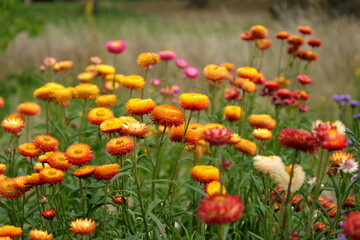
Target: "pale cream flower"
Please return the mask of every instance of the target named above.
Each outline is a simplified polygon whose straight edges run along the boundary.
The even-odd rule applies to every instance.
[[[271,173],[272,170],[277,167],[284,168],[285,166],[282,160],[279,156],[268,156],[256,155],[253,160],[254,160],[253,164],[254,168],[265,174]]]
[[[291,167],[284,167],[279,165],[279,166],[273,168],[270,172],[270,177],[277,185],[285,190],[289,189],[288,188],[289,183],[290,179]],[[293,176],[291,185],[290,190],[292,193],[295,192],[300,189],[303,184],[305,180],[305,173],[303,170],[302,166],[298,164],[295,164],[293,171]]]

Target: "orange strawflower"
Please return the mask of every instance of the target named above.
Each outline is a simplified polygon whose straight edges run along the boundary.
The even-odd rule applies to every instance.
[[[17,238],[21,236],[23,232],[21,228],[19,227],[18,227],[7,225],[8,226],[4,226],[0,227],[0,237],[11,237],[9,238],[13,239]]]
[[[127,203],[128,197],[120,196],[121,197],[112,196],[112,199],[114,203],[119,204],[120,204],[120,205],[125,203],[126,201]]]
[[[243,78],[248,79],[255,83],[257,83],[258,82],[259,74],[258,70],[256,68],[244,66],[245,67],[240,67],[237,69],[237,73],[240,78]]]
[[[35,116],[39,114],[40,114],[41,110],[41,106],[36,103],[32,102],[24,102],[26,103],[22,103],[17,106],[17,111],[22,114],[30,116]]]
[[[306,26],[298,26],[297,29],[299,32],[305,35],[309,35],[313,33],[313,31],[310,27]]]
[[[191,169],[191,175],[194,180],[199,182],[202,183],[208,183],[214,181],[218,181],[220,177],[220,173],[219,169],[213,166],[209,165],[199,165],[197,166],[196,166]]]
[[[98,95],[100,91],[100,90],[97,85],[92,84],[88,83],[85,83],[75,86],[74,91],[74,97],[80,99],[95,99]]]
[[[184,93],[180,95],[178,99],[178,102],[181,108],[188,110],[195,111],[200,111],[205,109],[209,107],[210,101],[208,97],[206,95],[197,93]]]
[[[78,73],[77,78],[78,80],[83,83],[91,82],[94,78],[96,75],[92,72],[84,72],[79,74]]]
[[[74,88],[72,87],[68,87],[70,88],[60,89],[58,90],[53,93],[54,99],[54,101],[60,104],[61,106],[66,107],[70,105],[70,101],[73,97],[74,93]]]
[[[116,105],[117,100],[117,96],[112,94],[108,94],[110,95],[102,95],[97,97],[96,99],[96,103],[98,107],[111,107]]]
[[[274,129],[276,125],[276,121],[269,115],[265,114],[253,114],[249,116],[248,120],[251,126],[255,127],[256,128],[265,128],[270,130]]]
[[[73,173],[73,175],[79,178],[85,178],[90,176],[93,175],[94,171],[95,171],[95,167],[90,165],[88,165],[86,166],[80,167],[76,169]]]
[[[254,129],[252,133],[254,137],[254,138],[265,141],[271,139],[272,137],[272,132],[269,130],[265,128],[257,128],[255,129]]]
[[[202,135],[202,130],[195,129],[195,130],[188,127],[185,138],[184,137],[184,142],[187,142],[192,144],[196,144],[200,139]],[[184,134],[184,125],[180,125],[182,126],[173,127],[171,128],[170,133],[170,140],[174,142],[181,142],[183,138]]]
[[[27,181],[28,184],[32,186],[35,186],[43,184],[42,179],[41,181],[40,174],[38,173],[32,173],[34,174],[29,175]]]
[[[267,37],[268,35],[268,31],[265,26],[259,25],[254,25],[256,26],[252,26],[250,30],[252,36],[258,39],[263,39]]]
[[[91,124],[98,125],[109,119],[115,118],[113,112],[109,109],[105,107],[97,107],[92,109],[91,109],[88,114],[88,120]]]
[[[53,168],[46,168],[40,171],[40,177],[43,182],[51,184],[55,184],[60,182],[63,181],[65,174],[63,171]]]
[[[53,235],[48,233],[47,231],[40,230],[34,229],[36,230],[32,230],[29,232],[30,240],[51,240],[53,239]]]
[[[134,150],[134,141],[129,137],[120,137],[118,138],[114,138],[109,141],[106,145],[107,151],[108,153],[115,156],[118,155],[123,155],[128,153]]]
[[[1,108],[5,106],[5,102],[3,98],[0,96],[0,108]]]
[[[16,181],[12,178],[7,178],[0,181],[0,195],[3,197],[8,199],[12,199],[20,197],[23,193],[22,191],[17,188],[16,187]]]
[[[141,137],[145,135],[148,129],[146,125],[146,123],[141,123],[137,121],[136,122],[130,121],[126,122],[124,122],[121,127],[121,131],[120,131],[123,135],[127,135],[135,137]]]
[[[4,120],[7,119],[13,119],[18,118],[25,122],[25,118],[23,114],[16,112],[14,113],[13,113],[4,118]]]
[[[4,131],[5,131],[12,134],[17,134],[24,128],[25,124],[23,120],[19,118],[7,118],[2,121],[1,125]]]
[[[151,113],[151,118],[154,123],[160,125],[169,127],[174,126],[178,126],[184,123],[185,117],[184,112],[179,108],[169,105],[163,104],[155,107]]]
[[[66,61],[62,61],[56,62],[53,66],[53,68],[55,71],[68,70],[72,68],[73,68],[74,63],[73,62],[69,60],[64,60]]]
[[[153,110],[156,105],[156,103],[151,99],[144,99],[132,98],[127,101],[126,106],[125,106],[128,113],[134,116],[139,116],[144,115],[149,113]]]
[[[52,150],[51,152],[47,152],[44,154],[39,156],[39,158],[38,158],[40,163],[47,163],[49,158],[53,153]]]
[[[231,121],[236,121],[240,119],[242,114],[242,110],[241,107],[234,105],[229,105],[224,107],[224,116],[226,120]]]
[[[37,147],[34,143],[25,143],[18,146],[18,152],[22,155],[26,157],[33,157],[31,158],[37,157],[41,155],[41,149]]]
[[[78,234],[84,236],[92,234],[95,230],[96,228],[96,224],[94,220],[85,218],[86,219],[76,219],[76,220],[71,222],[70,224],[71,228],[70,229],[74,234]]]
[[[90,146],[88,144],[82,143],[76,143],[67,148],[65,155],[67,158],[70,164],[75,165],[77,166],[82,165],[91,161],[93,157],[93,153]]]
[[[34,167],[34,171],[37,172],[43,171],[42,170],[47,168],[51,168],[49,164],[48,163],[44,163],[38,162],[36,163],[35,163]]]
[[[330,157],[330,161],[333,166],[340,166],[340,164],[344,161],[348,160],[349,159],[354,159],[354,156],[350,153],[339,151],[341,152],[333,152]]]
[[[117,174],[120,173],[119,168],[120,170],[120,166],[117,164],[104,164],[106,165],[102,165],[95,167],[94,176],[95,179],[100,180],[108,180],[110,179]]]
[[[269,48],[270,46],[271,48],[272,42],[272,41],[268,39],[260,39],[256,41],[256,46],[261,50],[265,50]]]
[[[56,151],[58,148],[59,143],[57,139],[49,135],[37,135],[34,139],[33,143],[34,143],[37,148],[41,149],[41,151],[45,152]]]
[[[241,139],[242,140],[235,144],[235,148],[240,151],[248,155],[252,156],[256,154],[257,149],[257,145],[253,142],[249,140],[241,138]]]
[[[296,35],[292,35],[287,39],[289,40],[287,40],[289,44],[294,45],[296,47],[298,47],[304,44],[304,39]]]
[[[211,196],[215,194],[219,194],[220,192],[220,182],[218,181],[214,181],[207,183],[204,190],[206,194],[207,193],[210,197]],[[224,185],[222,187],[222,194],[226,194],[226,189]]]
[[[150,65],[154,65],[160,62],[160,56],[156,53],[145,52],[138,55],[137,62],[139,66],[144,67],[149,67]]]
[[[30,190],[31,186],[32,187],[30,183],[29,182],[29,176],[27,175],[23,176],[20,176],[13,178],[15,182],[15,187],[19,190],[24,193],[29,190]]]
[[[53,219],[56,215],[56,210],[54,209],[44,209],[41,213],[42,217],[48,220],[49,220]]]
[[[102,132],[109,133],[113,132],[118,131],[120,130],[123,123],[123,121],[118,118],[112,118],[104,121],[100,124],[100,129]]]
[[[143,88],[145,84],[145,81],[143,77],[136,75],[132,75],[128,76],[125,76],[121,78],[120,83],[126,88],[132,90],[139,90]]]
[[[220,81],[224,79],[228,76],[228,72],[226,68],[224,67],[213,64],[210,64],[204,67],[203,72],[204,75],[208,80],[216,82],[216,81]]]
[[[235,65],[234,64],[229,62],[224,62],[226,63],[222,63],[220,66],[224,67],[230,72],[234,70],[235,69]]]
[[[5,173],[6,172],[7,166],[4,164],[0,164],[0,175]]]
[[[71,169],[72,165],[69,162],[67,158],[63,152],[55,152],[49,157],[48,162],[49,166],[51,166],[51,167],[59,170],[66,171],[70,169]]]
[[[290,35],[288,32],[284,31],[279,31],[281,32],[276,33],[276,35],[275,35],[277,39],[283,40],[288,38]]]
[[[239,88],[248,93],[251,93],[255,91],[256,89],[256,84],[250,80],[246,78],[236,78],[233,82],[234,85]]]
[[[113,84],[114,80],[114,78],[116,82],[120,83],[121,79],[122,78],[126,75],[120,74],[107,74],[105,77],[105,81],[107,82],[111,82]]]

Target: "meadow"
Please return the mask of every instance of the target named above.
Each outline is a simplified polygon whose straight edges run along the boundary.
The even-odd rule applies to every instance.
[[[350,16],[329,16],[320,9],[278,11],[278,17],[271,16],[267,9],[269,3],[251,4],[214,3],[206,10],[185,10],[180,3],[125,3],[113,4],[105,1],[100,15],[82,15],[78,4],[70,3],[37,4],[21,7],[20,12],[44,19],[44,31],[33,38],[22,32],[0,56],[0,98],[1,129],[0,134],[0,239],[50,240],[55,239],[334,239],[360,239],[360,182],[358,160],[360,156],[360,97],[358,83],[360,76],[360,34],[357,30],[359,20]]]

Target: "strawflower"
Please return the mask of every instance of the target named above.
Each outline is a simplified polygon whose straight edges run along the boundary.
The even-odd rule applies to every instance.
[[[11,225],[8,225],[0,227],[0,237],[11,237],[9,238],[14,239],[20,237],[22,235],[23,231],[20,227],[10,226]]]
[[[197,93],[184,93],[180,95],[178,99],[178,102],[181,108],[192,111],[200,111],[205,109],[209,107],[210,101],[208,97],[206,95]]]
[[[265,114],[253,114],[248,117],[248,120],[250,124],[250,125],[256,128],[265,128],[270,130],[274,129],[276,125],[276,121],[269,115]]]
[[[283,162],[281,158],[278,156],[267,156],[257,155],[252,159],[254,160],[253,165],[257,170],[265,174],[269,174],[275,168],[279,166],[285,167]]]
[[[128,113],[134,116],[139,116],[144,115],[149,113],[155,108],[156,104],[152,99],[145,99],[133,98],[128,100],[125,107]]]
[[[190,66],[189,66],[185,68],[184,71],[184,75],[188,78],[192,79],[198,77],[200,73],[198,69],[194,67]]]
[[[208,183],[207,183],[204,189],[205,193],[206,193],[210,196],[214,195],[215,194],[226,194],[226,190],[225,186],[222,186],[222,190],[221,192],[220,187],[221,185],[219,181],[213,181]]]
[[[60,182],[63,181],[65,174],[63,171],[53,168],[46,168],[40,171],[40,177],[43,182],[51,184],[55,184]]]
[[[92,234],[95,230],[96,228],[96,224],[94,220],[85,218],[86,219],[76,219],[76,220],[71,222],[70,224],[71,228],[70,229],[74,234],[78,234],[84,236],[85,236]]]
[[[203,136],[204,140],[208,142],[212,145],[220,145],[229,144],[230,142],[231,134],[233,133],[232,130],[225,128],[219,128],[215,127],[217,128],[212,128],[208,129],[203,132]]]
[[[174,126],[178,126],[184,123],[185,117],[184,112],[179,108],[170,105],[162,104],[163,105],[158,105],[154,107],[153,111],[151,113],[151,118],[154,123],[160,125],[169,127]]]
[[[112,178],[117,174],[120,173],[119,168],[120,170],[120,166],[117,164],[104,164],[106,165],[102,165],[95,167],[94,174],[94,178],[98,180],[108,180]]]
[[[291,171],[291,166],[289,167],[284,167],[283,165],[279,165],[274,167],[274,168],[270,173],[270,177],[277,185],[283,189],[287,189],[289,184]],[[302,168],[300,164],[296,164],[294,165],[292,182],[290,187],[290,191],[293,193],[300,189],[303,184],[305,180],[305,173]]]
[[[126,42],[122,40],[111,40],[113,41],[108,41],[106,45],[107,50],[111,53],[118,54],[123,52],[126,48]]]
[[[199,182],[202,183],[208,183],[214,181],[218,181],[220,177],[220,173],[219,169],[213,166],[209,165],[197,165],[199,166],[194,166],[191,170],[191,176],[194,180]]]
[[[241,140],[237,143],[234,145],[236,149],[248,155],[252,156],[256,154],[257,149],[257,145],[253,142],[247,139],[241,138]]]
[[[69,162],[65,155],[65,153],[61,152],[53,152],[55,153],[51,154],[47,162],[50,166],[51,167],[60,170],[65,171],[69,170],[72,166]]]
[[[125,76],[121,78],[120,83],[126,88],[132,90],[139,90],[143,88],[145,84],[145,81],[143,77],[136,75],[132,75],[128,76]]]
[[[154,65],[160,62],[160,56],[156,53],[144,52],[139,55],[137,59],[137,64],[142,67],[149,67],[150,65]]]
[[[111,107],[116,105],[117,101],[117,96],[113,94],[108,94],[110,95],[102,95],[97,97],[96,99],[96,103],[98,107]]]
[[[223,80],[224,79],[228,76],[228,72],[226,68],[214,64],[210,64],[206,66],[205,67],[203,70],[204,77],[211,81],[215,81],[214,82]]]
[[[25,126],[25,122],[20,118],[7,118],[2,121],[1,125],[4,131],[5,131],[12,134],[18,134]]]
[[[279,141],[282,146],[290,148],[294,148],[294,149],[312,154],[316,152],[319,144],[317,140],[313,134],[303,129],[285,128],[280,131],[280,132],[278,136]]]
[[[68,147],[65,153],[65,155],[68,160],[70,164],[79,166],[89,162],[92,160],[93,156],[93,152],[88,144],[82,143],[77,143]]]
[[[34,229],[29,232],[30,240],[51,240],[53,239],[53,235],[48,233],[47,231]]]
[[[240,119],[242,114],[242,110],[241,107],[234,105],[229,105],[224,107],[224,116],[226,120],[231,121],[236,121]]]
[[[33,143],[34,143],[37,148],[41,149],[41,151],[45,152],[56,151],[58,148],[59,144],[58,140],[54,137],[49,135],[37,135],[34,139]]]
[[[114,138],[109,141],[106,145],[106,149],[108,153],[115,156],[118,155],[123,155],[128,153],[134,150],[134,141],[129,137],[120,137],[118,138]]]
[[[41,111],[41,107],[37,103],[31,102],[24,102],[26,103],[22,103],[17,106],[17,111],[22,114],[30,116],[34,116],[39,115]]]
[[[113,113],[109,108],[103,107],[98,107],[90,110],[88,114],[88,120],[91,124],[95,125],[99,125],[103,123],[104,121],[115,118]]]

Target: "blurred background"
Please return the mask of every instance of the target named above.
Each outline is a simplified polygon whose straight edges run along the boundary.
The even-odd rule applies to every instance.
[[[55,0],[0,0],[0,80],[1,84],[0,93],[8,103],[5,110],[0,111],[0,115],[5,115],[16,109],[17,104],[23,101],[31,101],[33,89],[41,85],[38,78],[39,68],[45,56],[53,56],[58,60],[72,60],[76,64],[69,74],[74,78],[87,66],[89,57],[95,55],[102,57],[105,63],[112,64],[112,56],[106,52],[105,44],[108,40],[123,39],[128,43],[128,49],[122,54],[119,72],[126,74],[143,74],[142,70],[136,63],[137,55],[144,51],[155,52],[167,49],[177,52],[178,57],[188,60],[191,65],[201,69],[206,65],[211,63],[220,64],[224,62],[232,62],[237,67],[247,64],[249,49],[247,43],[240,39],[239,35],[253,25],[260,24],[268,28],[273,45],[266,53],[262,72],[269,81],[276,77],[276,61],[272,60],[278,56],[280,45],[274,34],[279,31],[287,31],[292,34],[297,34],[296,26],[307,25],[314,29],[313,37],[323,40],[323,46],[315,51],[320,57],[311,67],[310,75],[313,80],[310,94],[312,113],[316,116],[328,121],[337,118],[336,105],[330,97],[334,94],[349,94],[358,101],[360,97],[359,85],[360,73],[360,33],[359,29],[360,0],[267,0],[260,1],[240,0],[170,0],[162,1],[140,0],[79,0],[75,1]],[[200,87],[207,83],[200,76],[196,83]]]

